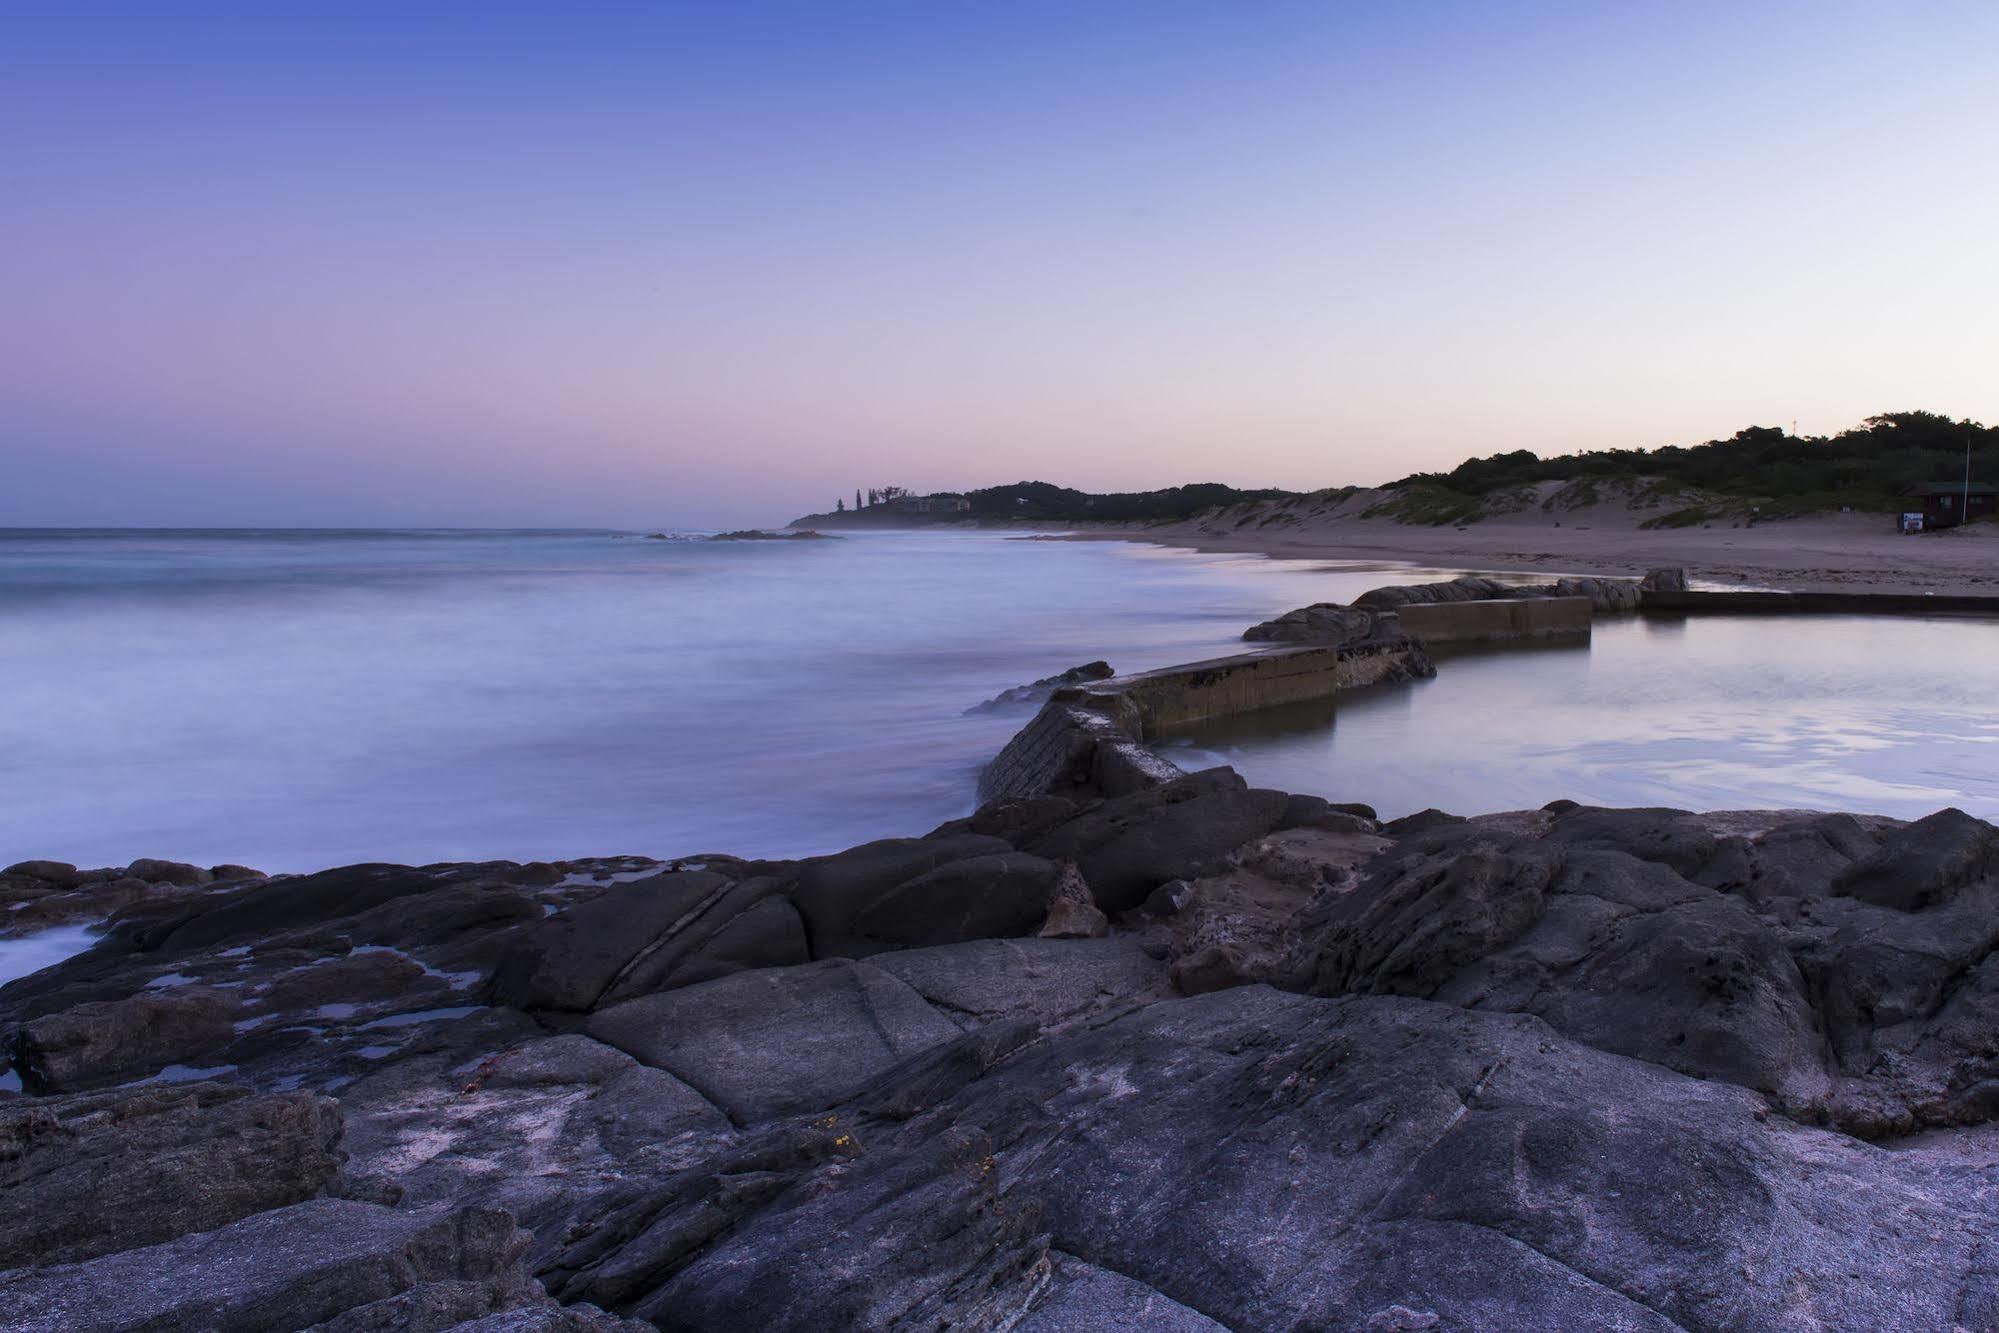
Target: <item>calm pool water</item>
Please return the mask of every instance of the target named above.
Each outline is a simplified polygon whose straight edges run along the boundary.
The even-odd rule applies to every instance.
[[[1719,617],[1681,620],[1632,617],[1598,622],[1589,645],[1440,655],[1436,680],[1356,692],[1329,706],[1276,710],[1187,732],[1165,750],[1183,765],[1227,761],[1255,783],[1374,804],[1386,817],[1434,806],[1460,813],[1535,807],[1559,798],[1610,805],[1668,805],[1696,809],[1789,807],[1851,810],[1914,818],[1951,804],[1988,819],[1999,818],[1999,622],[1966,618]]]

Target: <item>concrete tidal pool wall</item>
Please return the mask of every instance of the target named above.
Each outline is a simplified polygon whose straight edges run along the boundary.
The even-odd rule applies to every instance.
[[[1397,609],[1404,631],[1431,646],[1497,642],[1560,636],[1588,636],[1592,631],[1593,607],[1589,598],[1579,596],[1404,604]]]
[[[1417,648],[1406,642],[1365,646],[1305,646],[1215,659],[1114,679],[1090,689],[1093,694],[1115,688],[1136,706],[1140,737],[1151,738],[1166,728],[1327,696],[1343,690],[1430,673],[1432,669]]]

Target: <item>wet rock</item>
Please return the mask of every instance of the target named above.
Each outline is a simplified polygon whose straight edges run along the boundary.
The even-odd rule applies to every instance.
[[[196,1083],[0,1103],[0,1269],[36,1264],[70,1263],[214,1228],[257,1212],[298,1202],[318,1194],[339,1169],[341,1121],[334,1102],[302,1093],[256,1096],[247,1089]]]
[[[39,1093],[75,1091],[156,1073],[168,1066],[200,1059],[226,1047],[234,1037],[235,1002],[214,991],[190,988],[174,992],[139,994],[122,1000],[87,1003],[33,1020],[21,1027],[12,1039],[12,1059],[28,1090]]]
[[[1099,660],[1080,665],[1022,686],[1014,687],[966,710],[967,716],[1041,704],[1058,689],[1111,678],[1116,673],[1107,662]]]
[[[125,872],[131,877],[151,883],[163,883],[187,886],[205,884],[213,879],[212,873],[203,868],[185,863],[154,859],[144,858],[131,863]]]
[[[1335,644],[1357,644],[1371,640],[1399,639],[1404,637],[1397,617],[1391,612],[1374,611],[1335,603],[1318,603],[1294,610],[1245,630],[1242,637],[1247,641]]]
[[[0,1302],[22,1333],[89,1333],[137,1328],[236,1331],[313,1327],[334,1330],[442,1328],[511,1307],[546,1303],[520,1262],[527,1238],[504,1213],[469,1208],[450,1212],[401,1212],[361,1202],[322,1198],[258,1214],[211,1231],[78,1263],[0,1273]]]

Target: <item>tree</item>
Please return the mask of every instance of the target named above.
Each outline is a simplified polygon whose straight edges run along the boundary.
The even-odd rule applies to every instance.
[[[862,495],[861,491],[858,487],[855,492],[855,503],[854,507],[857,511],[862,508]]]
[[[878,489],[879,503],[891,503],[895,500],[912,494],[907,488],[898,486],[885,486]]]
[[[846,508],[844,498],[836,499],[836,513],[845,512]]]

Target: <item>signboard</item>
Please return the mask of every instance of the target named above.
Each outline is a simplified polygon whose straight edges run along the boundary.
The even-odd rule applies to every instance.
[[[1920,512],[1906,512],[1901,515],[1901,532],[1906,533],[1919,533],[1923,531],[1924,525],[1924,515]]]

